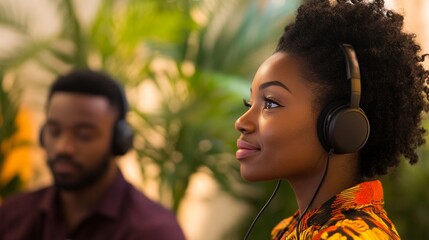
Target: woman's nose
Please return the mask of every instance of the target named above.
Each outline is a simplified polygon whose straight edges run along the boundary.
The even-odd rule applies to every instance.
[[[242,134],[248,134],[254,131],[255,129],[255,124],[251,121],[250,114],[250,109],[235,121],[235,129],[238,131]]]

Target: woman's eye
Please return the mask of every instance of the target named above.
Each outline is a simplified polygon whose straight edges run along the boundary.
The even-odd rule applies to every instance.
[[[243,103],[246,108],[250,108],[252,106],[250,102],[251,101],[249,101],[245,99],[243,99]]]
[[[264,109],[271,109],[281,107],[281,105],[274,101],[268,98],[265,98],[264,101],[265,101],[264,105]]]

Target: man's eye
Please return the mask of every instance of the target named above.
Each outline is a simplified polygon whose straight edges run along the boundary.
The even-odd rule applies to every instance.
[[[53,127],[47,127],[45,131],[46,131],[46,132],[50,137],[54,138],[58,137],[61,133],[61,130],[59,128]]]
[[[250,108],[252,106],[250,102],[251,101],[249,101],[245,99],[243,99],[243,103],[246,108]]]
[[[88,131],[80,131],[76,133],[76,137],[80,140],[83,141],[87,141],[91,140],[94,136],[94,134]]]

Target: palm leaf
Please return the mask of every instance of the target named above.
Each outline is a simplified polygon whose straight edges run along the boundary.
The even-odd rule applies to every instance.
[[[47,40],[33,41],[29,40],[26,42],[21,44],[10,51],[6,53],[3,53],[0,57],[0,69],[9,69],[13,68],[22,64],[28,60],[33,58],[52,44],[52,40]]]
[[[63,1],[58,1],[57,6],[62,18],[62,31],[59,37],[70,40],[74,44],[73,63],[74,67],[88,67],[88,55],[87,42],[88,42],[82,29],[82,27],[75,10],[75,6],[71,0],[65,0]]]
[[[9,1],[0,1],[0,25],[7,27],[18,33],[22,35],[27,35],[29,30],[28,24],[28,20],[26,16],[26,15],[19,13],[19,10]]]
[[[247,1],[239,0],[237,1],[219,1],[219,5],[210,13],[209,21],[206,27],[201,33],[199,40],[199,47],[195,62],[200,67],[221,72],[241,75],[245,77],[249,77],[249,69],[253,70],[259,65],[260,59],[264,59],[266,55],[273,51],[277,39],[285,23],[290,20],[291,15],[299,5],[301,1],[296,0],[290,1],[280,4],[276,1],[267,1],[265,5],[261,6],[259,1]]]

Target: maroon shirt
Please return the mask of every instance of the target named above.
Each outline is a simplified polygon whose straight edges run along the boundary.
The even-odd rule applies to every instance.
[[[57,193],[53,187],[45,188],[35,192],[19,194],[6,199],[0,207],[0,240],[64,240],[68,239],[75,240],[95,240],[99,239],[108,240],[181,240],[185,238],[173,213],[149,199],[127,182],[120,172],[117,178],[92,213],[71,232],[67,232],[64,222],[60,214]]]

